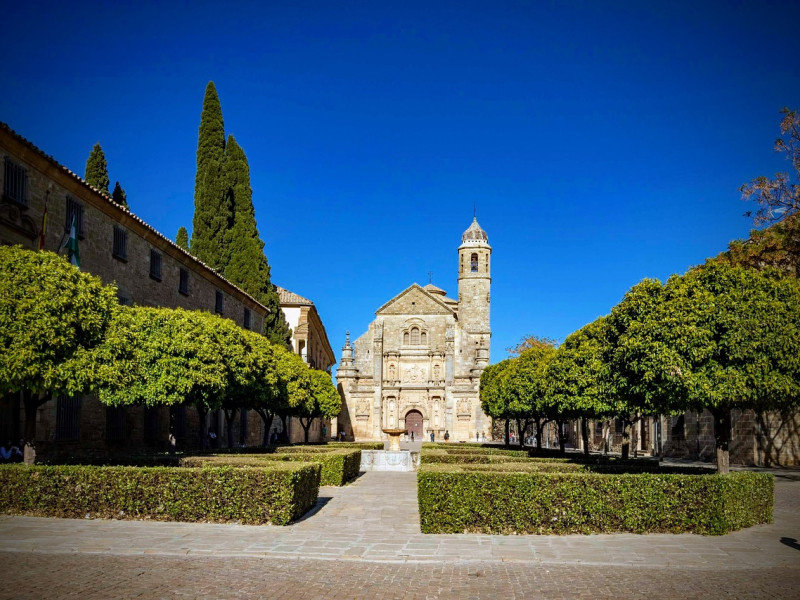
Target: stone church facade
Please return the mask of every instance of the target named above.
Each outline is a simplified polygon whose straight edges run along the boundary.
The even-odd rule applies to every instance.
[[[490,322],[491,252],[487,235],[475,219],[462,236],[462,242],[458,249],[458,300],[447,297],[445,291],[431,284],[423,287],[415,283],[387,302],[376,311],[376,318],[365,333],[351,343],[348,333],[336,379],[344,402],[337,426],[351,440],[378,440],[387,438],[382,429],[403,428],[428,441],[431,432],[439,442],[447,432],[451,441],[476,440],[476,434],[490,436],[491,420],[480,410],[479,383],[482,371],[488,365],[491,333]]]

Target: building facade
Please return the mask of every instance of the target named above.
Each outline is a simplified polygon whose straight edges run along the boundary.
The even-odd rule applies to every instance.
[[[292,344],[294,352],[301,356],[306,364],[313,368],[324,371],[329,374],[336,360],[320,316],[314,303],[310,300],[276,285],[279,296],[280,304],[286,320],[292,331]],[[329,420],[315,419],[309,430],[309,442],[319,442],[330,437],[336,429],[336,424]],[[295,443],[304,441],[305,433],[297,418],[293,418],[287,422],[287,437],[290,442]],[[272,426],[275,431],[281,431],[282,423],[276,423]]]
[[[20,246],[33,250],[39,249],[46,206],[47,216],[42,249],[62,253],[62,244],[74,217],[78,234],[81,269],[117,286],[120,304],[192,309],[217,313],[247,329],[262,332],[267,308],[147,224],[126,208],[117,204],[4,124],[0,122],[0,190],[0,243]],[[172,433],[180,447],[194,447],[206,435],[218,445],[227,445],[227,428],[220,410],[212,413],[201,424],[196,410],[188,406],[145,409],[140,406],[108,408],[91,396],[55,398],[38,409],[35,445],[38,458],[55,458],[85,454],[106,455],[138,448],[165,449]],[[4,441],[21,439],[25,413],[19,395],[0,393],[0,436]],[[263,424],[254,412],[243,411],[237,414],[232,441],[235,445],[256,445],[263,440]]]
[[[337,423],[337,431],[344,431],[346,438],[358,440],[378,440],[387,438],[382,429],[403,428],[418,438],[442,440],[447,433],[451,441],[476,440],[476,434],[490,436],[491,421],[481,410],[479,395],[480,375],[488,364],[491,335],[490,321],[491,249],[486,233],[475,219],[463,235],[458,251],[458,299],[448,298],[445,291],[431,284],[424,286],[413,284],[379,308],[367,331],[352,343],[347,335],[337,376],[337,383],[343,399],[343,408]]]

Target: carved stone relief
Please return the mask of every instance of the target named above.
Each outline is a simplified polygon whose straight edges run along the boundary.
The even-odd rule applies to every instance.
[[[427,381],[427,370],[424,366],[416,365],[406,367],[403,371],[403,382],[412,383],[423,383]]]

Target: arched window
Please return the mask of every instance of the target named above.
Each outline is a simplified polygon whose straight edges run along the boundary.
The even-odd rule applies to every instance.
[[[471,256],[471,272],[476,273],[478,272],[478,254],[474,252]]]
[[[404,332],[403,337],[403,343],[404,345],[408,345],[409,343],[409,334],[408,332]]]
[[[415,327],[411,329],[410,334],[410,341],[411,345],[416,345],[420,344],[420,330],[416,327]]]
[[[427,343],[427,334],[424,332],[422,332],[421,335],[421,344],[426,345]]]

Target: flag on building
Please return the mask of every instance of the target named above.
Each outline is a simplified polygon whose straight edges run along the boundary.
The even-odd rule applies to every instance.
[[[78,244],[77,229],[76,216],[73,216],[70,228],[69,236],[62,247],[67,249],[67,254],[69,262],[80,269],[80,260]]]

